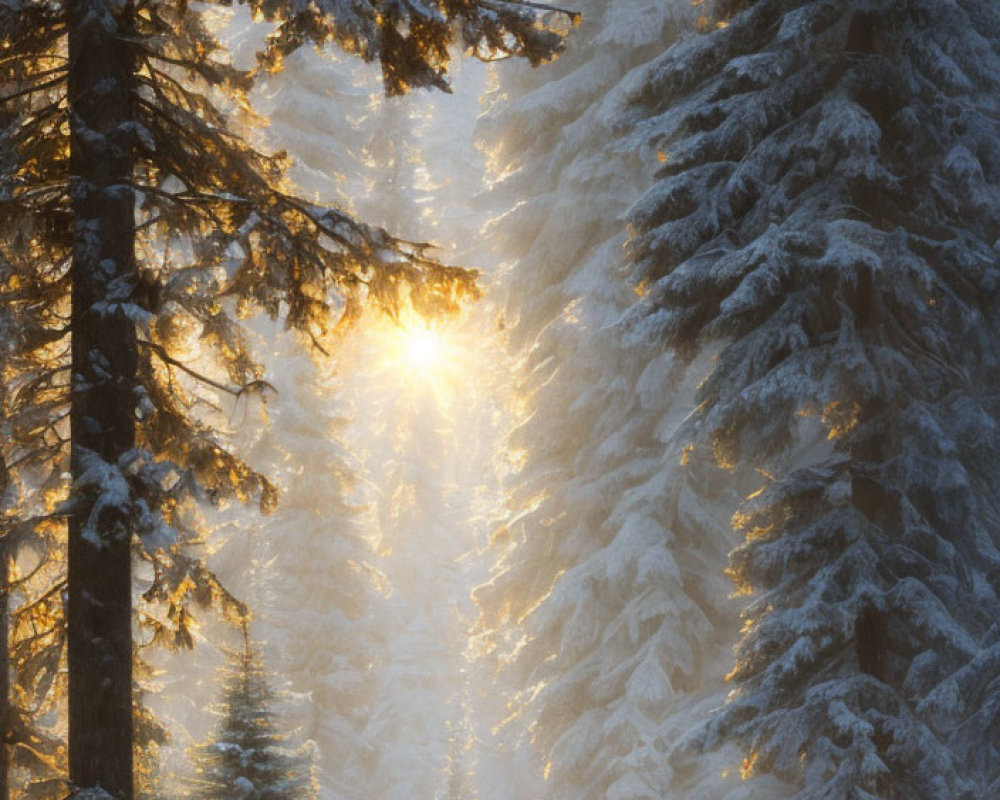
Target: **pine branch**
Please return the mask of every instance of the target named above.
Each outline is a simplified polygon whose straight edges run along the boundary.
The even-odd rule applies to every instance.
[[[180,369],[200,382],[209,385],[234,397],[238,398],[248,393],[269,391],[277,394],[276,387],[264,380],[257,380],[251,381],[241,386],[228,386],[210,378],[170,356],[162,346],[139,338],[138,344],[152,351],[165,363]]]

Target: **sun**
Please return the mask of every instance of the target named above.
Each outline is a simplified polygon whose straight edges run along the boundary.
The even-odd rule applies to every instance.
[[[461,338],[453,319],[439,318],[429,319],[418,314],[410,308],[406,308],[391,318],[386,316],[372,321],[365,330],[369,358],[373,357],[372,369],[378,373],[385,373],[391,381],[405,391],[423,392],[428,389],[433,390],[443,401],[461,381],[463,373],[469,368]]]
[[[432,385],[437,389],[443,389],[454,381],[461,357],[457,344],[449,334],[450,327],[439,320],[429,320],[412,312],[399,316],[393,325],[384,349],[388,367],[399,373],[399,377]]]
[[[427,372],[434,368],[441,358],[443,346],[440,336],[423,322],[417,322],[402,329],[404,357],[409,367],[420,372]]]

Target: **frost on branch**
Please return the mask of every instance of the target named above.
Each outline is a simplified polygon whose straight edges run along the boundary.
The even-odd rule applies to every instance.
[[[735,482],[758,471],[757,486],[734,511],[732,523],[745,542],[732,553],[730,571],[740,594],[749,597],[729,701],[687,745],[692,753],[734,742],[745,749],[744,774],[772,773],[795,785],[800,800],[850,796],[947,800],[990,796],[997,791],[996,687],[982,669],[990,661],[1000,600],[997,500],[1000,408],[983,388],[996,383],[998,261],[1000,158],[997,117],[1000,17],[993,3],[883,0],[766,0],[750,3],[706,2],[703,33],[682,40],[650,66],[631,100],[627,120],[638,127],[633,142],[660,165],[656,185],[631,208],[633,277],[645,298],[631,318],[636,332],[690,357],[717,347],[718,361],[700,386],[692,448],[710,452]],[[975,714],[955,692],[959,685],[978,700]]]
[[[623,104],[636,86],[643,66],[692,28],[700,11],[685,3],[618,0],[582,4],[583,21],[574,46],[550,68],[552,81],[523,69],[501,72],[500,98],[482,124],[481,136],[497,176],[490,198],[499,208],[489,230],[492,245],[514,265],[506,277],[505,334],[519,362],[518,392],[525,408],[507,442],[514,473],[508,485],[508,520],[494,532],[495,566],[490,580],[476,590],[482,645],[495,662],[509,701],[498,725],[503,742],[539,768],[537,791],[522,794],[544,798],[651,800],[668,797],[725,797],[734,787],[722,775],[725,762],[712,754],[693,764],[677,765],[668,754],[710,706],[721,702],[722,676],[738,619],[722,569],[733,538],[727,526],[731,490],[715,495],[719,483],[700,455],[685,457],[693,390],[709,363],[708,355],[691,365],[630,327],[622,314],[637,298],[622,279],[623,214],[649,184],[650,166],[623,128]]]
[[[524,0],[471,0],[463,3],[452,0],[419,0],[403,3],[386,0],[322,0],[312,3],[284,0],[247,0],[255,12],[280,24],[269,38],[267,50],[259,56],[268,69],[280,68],[283,57],[307,41],[319,45],[332,41],[370,61],[377,60],[382,68],[385,91],[391,95],[403,94],[411,88],[432,87],[449,91],[446,77],[453,43],[487,61],[506,56],[525,57],[534,67],[555,57],[563,50],[568,27],[578,19],[578,13]]]

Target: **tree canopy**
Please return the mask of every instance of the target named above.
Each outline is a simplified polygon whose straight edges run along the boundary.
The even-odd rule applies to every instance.
[[[0,85],[4,126],[0,134],[0,287],[5,339],[4,460],[22,499],[4,512],[32,531],[47,523],[58,542],[69,520],[70,693],[80,707],[105,701],[73,682],[90,664],[115,663],[119,719],[108,730],[129,728],[131,542],[154,575],[142,598],[167,610],[140,618],[157,642],[190,647],[191,604],[215,605],[237,620],[245,609],[182,544],[199,539],[191,508],[198,502],[256,501],[265,512],[278,500],[272,483],[235,454],[219,431],[223,402],[246,402],[269,391],[263,366],[252,358],[239,320],[256,312],[284,318],[321,352],[367,303],[392,314],[405,303],[424,315],[446,313],[476,294],[475,271],[439,264],[426,243],[404,241],[332,207],[319,207],[297,196],[284,177],[289,159],[257,148],[243,134],[254,122],[247,96],[258,70],[236,69],[205,15],[210,5],[163,1],[19,0],[0,7]],[[250,4],[275,27],[259,62],[270,71],[280,68],[281,57],[302,44],[336,44],[380,63],[390,95],[425,86],[444,88],[452,44],[461,43],[482,59],[516,54],[538,64],[560,52],[570,15],[520,0],[449,0],[431,3],[357,2]],[[54,634],[44,670],[54,676],[63,639]],[[101,621],[106,609],[116,609],[117,622]],[[71,759],[76,718],[71,701]]]
[[[996,648],[1000,553],[995,530],[999,408],[988,390],[997,381],[998,218],[1000,21],[995,5],[971,0],[948,2],[766,0],[706,4],[704,34],[687,38],[651,64],[630,103],[635,143],[660,162],[656,184],[630,210],[632,272],[644,300],[633,316],[637,333],[689,357],[707,349],[717,354],[685,436],[726,471],[757,469],[761,478],[731,519],[746,541],[731,555],[730,572],[749,605],[733,671],[734,695],[694,741],[700,748],[735,742],[745,750],[744,773],[774,773],[796,787],[797,797],[972,798],[996,792],[994,687],[983,669]]]

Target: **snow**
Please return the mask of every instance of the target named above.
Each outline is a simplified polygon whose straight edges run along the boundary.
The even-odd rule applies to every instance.
[[[130,321],[197,357],[212,337],[236,354],[232,375],[255,375],[250,350],[272,366],[277,398],[242,397],[232,413],[204,410],[215,427],[209,448],[223,442],[275,478],[283,503],[264,521],[231,508],[201,513],[173,503],[194,493],[196,473],[139,447],[112,464],[84,450],[75,489],[92,501],[83,539],[103,548],[117,518],[134,524],[144,555],[156,563],[192,530],[206,531],[204,555],[252,606],[268,657],[293,690],[277,717],[315,743],[321,798],[595,800],[895,797],[959,800],[996,795],[1000,646],[996,483],[1000,476],[995,396],[1000,178],[998,14],[986,0],[762,0],[724,17],[725,3],[579,0],[584,19],[563,58],[539,72],[513,63],[467,76],[485,98],[382,99],[377,66],[303,51],[288,56],[284,77],[261,77],[253,102],[273,120],[253,140],[285,144],[299,160],[290,177],[312,198],[304,213],[333,232],[323,247],[368,249],[376,266],[356,273],[372,300],[384,301],[411,263],[389,234],[438,243],[448,260],[482,267],[487,299],[466,316],[442,325],[446,363],[422,367],[391,355],[412,320],[365,317],[366,331],[341,335],[332,361],[308,360],[293,335],[257,319],[246,338],[214,311],[198,319],[181,300],[257,278],[271,221],[256,213],[205,237],[206,263],[169,275],[160,317],[132,303],[115,261],[100,262],[107,296],[91,310]],[[280,36],[330,39],[378,62],[396,36],[434,35],[461,4],[320,1],[336,26],[304,30],[309,4],[261,0],[255,10],[286,21]],[[471,49],[551,49],[557,40],[527,5],[474,5],[459,34]],[[213,683],[190,679],[183,722],[196,730]],[[288,274],[267,271],[258,300],[271,313],[288,311],[289,297],[264,291]],[[222,736],[214,750],[245,766],[262,753]],[[409,77],[417,84],[444,84],[444,53]],[[152,154],[157,144],[146,126],[130,122],[117,132]],[[99,221],[78,220],[80,247],[97,253]],[[349,301],[317,283],[306,298],[340,309]],[[94,378],[111,378],[109,359],[96,350],[86,355]],[[156,422],[151,396],[136,390],[137,421]],[[230,783],[237,799],[258,793],[257,783],[241,776]],[[253,495],[239,465],[229,474],[237,495]],[[242,207],[244,195],[219,189],[214,200]],[[96,131],[79,131],[86,148],[108,145]],[[490,25],[523,27],[491,41]],[[227,637],[207,622],[204,640]],[[186,188],[168,176],[163,191]]]
[[[976,418],[991,429],[980,403],[963,388],[984,380],[993,358],[980,343],[991,323],[955,291],[954,255],[939,259],[937,249],[966,251],[958,282],[983,280],[971,264],[994,238],[979,231],[980,198],[992,195],[982,156],[964,152],[971,135],[934,116],[941,98],[969,94],[979,43],[968,19],[996,21],[982,4],[925,3],[923,16],[884,38],[883,25],[899,5],[888,0],[861,5],[796,2],[751,7],[719,29],[651,61],[646,84],[671,91],[636,90],[631,109],[643,113],[634,142],[665,153],[663,174],[629,212],[635,275],[651,289],[632,316],[641,331],[685,352],[719,344],[718,361],[699,389],[696,443],[703,442],[736,477],[754,466],[768,477],[732,517],[748,540],[733,552],[730,569],[750,599],[733,677],[737,690],[709,728],[756,754],[757,762],[792,784],[799,798],[881,792],[880,785],[913,785],[913,763],[934,764],[921,773],[920,797],[976,796],[975,781],[993,782],[969,766],[969,743],[949,745],[942,709],[956,696],[949,672],[974,658],[987,624],[968,603],[973,585],[981,607],[991,607],[995,596],[977,566],[994,562],[994,545],[976,531],[963,532],[973,506],[991,518],[990,501],[976,498],[975,481],[992,470],[954,434]],[[866,647],[887,648],[883,673],[858,696],[850,691],[858,666],[851,654]],[[854,624],[869,601],[890,630],[889,641],[866,645]],[[882,54],[844,53],[845,36],[860,35],[860,20]],[[934,720],[910,713],[934,682],[942,681]],[[916,656],[908,690],[899,693],[899,673]],[[877,744],[887,728],[900,738],[893,749]],[[803,763],[777,755],[803,752]],[[826,72],[839,58],[844,72]],[[824,744],[833,729],[838,747]]]
[[[103,548],[106,533],[103,529],[102,520],[107,509],[114,509],[121,515],[129,505],[132,495],[128,482],[119,465],[107,462],[95,452],[84,448],[76,448],[80,466],[74,488],[85,495],[93,498],[86,521],[82,530],[82,538],[96,548]]]
[[[100,786],[77,788],[73,795],[82,799],[80,800],[112,800],[112,796]]]
[[[688,713],[692,696],[721,702],[727,648],[715,639],[737,620],[721,570],[730,541],[727,520],[690,491],[694,477],[680,469],[699,372],[637,331],[627,311],[637,298],[622,281],[623,216],[649,182],[656,155],[647,163],[620,138],[622,104],[637,85],[637,70],[680,33],[691,12],[678,5],[628,2],[585,7],[581,36],[634,43],[633,48],[591,50],[588,40],[551,67],[554,76],[515,74],[500,89],[515,96],[497,105],[482,124],[482,142],[493,149],[497,179],[490,198],[497,206],[530,198],[516,213],[500,213],[490,232],[493,245],[516,264],[505,277],[512,349],[526,360],[518,389],[526,408],[507,446],[525,451],[526,465],[511,479],[509,522],[497,550],[495,576],[476,592],[484,622],[497,642],[500,681],[514,701],[512,720],[502,727],[508,742],[549,764],[538,797],[662,797],[714,791],[725,763],[710,758],[682,778],[666,762],[676,739],[667,732],[694,724]],[[616,29],[622,19],[657,20],[634,37]],[[544,685],[538,693],[513,693],[528,678]]]

